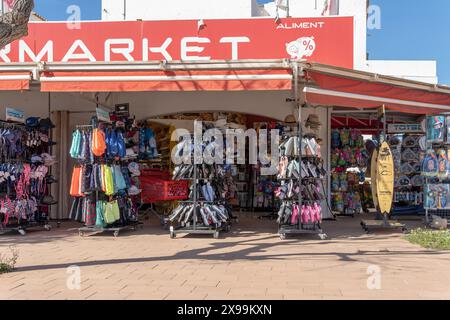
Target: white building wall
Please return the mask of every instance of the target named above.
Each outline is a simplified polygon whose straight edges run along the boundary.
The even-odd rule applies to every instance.
[[[227,0],[226,3],[221,0],[166,0],[162,1],[158,0],[102,0],[102,19],[109,21],[124,20],[124,12],[126,16],[126,20],[172,20],[195,19],[207,19],[248,18],[252,17],[252,4],[253,0]],[[124,10],[124,3],[126,3],[126,7]]]
[[[263,6],[259,5],[256,0],[227,0],[226,3],[222,0],[168,0],[164,1],[156,0],[126,0],[126,19],[131,20],[141,19],[148,20],[194,19],[243,18],[258,17],[268,15],[275,18],[277,14],[275,2],[268,3]],[[375,61],[367,60],[367,0],[339,0],[339,16],[353,16],[355,25],[354,44],[354,69],[432,83],[437,83],[436,61]],[[321,0],[289,0],[290,7],[289,16],[294,17],[321,17],[325,2]],[[103,20],[124,20],[124,0],[103,0]],[[286,11],[278,10],[280,18],[286,17]]]
[[[370,60],[366,62],[366,71],[390,76],[394,76],[399,77],[410,80],[425,82],[434,84],[438,84],[437,71],[437,65],[436,61],[400,61],[378,60]]]

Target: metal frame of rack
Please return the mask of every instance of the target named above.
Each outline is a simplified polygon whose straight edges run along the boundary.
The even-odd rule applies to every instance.
[[[46,231],[51,231],[52,227],[50,224],[50,211],[48,211],[46,215],[46,219],[41,221],[27,221],[26,224],[21,224],[6,226],[0,223],[0,233],[1,235],[9,233],[16,232],[25,237],[29,229],[42,228]],[[0,120],[0,127],[9,128],[14,128],[19,130],[26,131],[27,130],[24,124],[11,122]],[[10,162],[27,162],[23,159],[11,159]],[[50,205],[43,204],[38,202],[38,207],[50,207]],[[51,149],[51,146],[48,147]]]
[[[194,166],[192,184],[193,182],[193,200],[180,201],[178,202],[185,203],[193,203],[194,208],[193,219],[193,223],[191,224],[181,225],[176,227],[172,225],[169,228],[170,239],[175,239],[177,234],[202,234],[213,235],[214,239],[219,239],[221,231],[229,232],[231,229],[231,216],[228,222],[218,225],[205,226],[198,223],[198,218],[197,211],[201,204],[208,203],[216,203],[225,202],[219,200],[214,202],[206,201],[199,200],[198,184],[201,180],[206,181],[210,180],[206,178],[198,178],[198,166],[202,164],[197,163],[196,152],[194,150],[193,162]]]
[[[169,229],[170,237],[172,239],[176,238],[176,234],[202,234],[213,235],[214,239],[219,239],[221,231],[229,232],[231,228],[231,220],[219,226],[218,225],[206,226],[202,225],[198,223],[198,219],[197,210],[201,204],[210,203],[220,203],[221,201],[216,201],[212,202],[199,200],[198,191],[197,186],[200,180],[207,180],[209,179],[199,178],[197,174],[199,164],[195,163],[195,159],[194,158],[193,189],[193,200],[179,201],[181,203],[193,203],[194,208],[193,219],[193,223],[191,224],[182,225],[177,227],[171,225]]]
[[[123,226],[111,227],[85,226],[78,228],[78,233],[80,237],[84,237],[88,233],[91,235],[99,234],[108,232],[109,233],[113,233],[113,237],[118,237],[122,231],[130,230],[135,231],[139,227],[143,227],[143,223],[136,221]],[[85,129],[87,128],[94,129],[94,125],[77,125],[76,128],[79,129]],[[95,199],[97,203],[99,196],[99,191],[95,191]]]
[[[311,224],[302,224],[299,217],[297,225],[289,225],[279,224],[278,232],[281,240],[285,240],[287,235],[297,234],[317,234],[321,240],[325,240],[327,238],[327,234],[323,230],[320,222],[316,222]],[[301,115],[302,107],[298,102],[297,98],[297,94],[295,94],[296,98],[295,104],[298,109],[298,128],[297,137],[299,140],[297,154],[296,158],[299,163],[299,172],[301,172],[302,164],[302,160],[306,158],[312,158],[310,157],[302,157],[303,142],[302,123],[302,119]],[[301,190],[298,194],[298,200],[297,198],[298,206],[301,208],[303,204],[308,202],[308,200],[304,200],[302,196]],[[304,179],[303,180],[300,174],[298,179],[296,179],[300,187]],[[297,80],[296,80],[295,87],[296,89],[298,86]],[[294,200],[282,200],[285,201],[292,201],[297,202]],[[296,73],[295,75],[295,79],[298,78]]]

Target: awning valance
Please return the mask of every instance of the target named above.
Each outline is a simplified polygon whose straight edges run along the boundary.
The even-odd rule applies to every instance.
[[[406,113],[425,114],[430,114],[445,111],[450,111],[450,94],[415,89],[387,84],[355,79],[308,70],[307,73],[307,78],[314,81],[317,87],[306,87],[304,90],[306,101],[311,104],[358,108],[376,108],[384,104],[388,109]]]
[[[32,77],[30,72],[0,72],[0,91],[17,91],[28,90],[30,86],[30,82]]]
[[[68,71],[44,72],[40,78],[42,91],[47,92],[127,92],[150,91],[232,91],[255,90],[290,90],[292,86],[292,69],[269,69],[221,70],[187,70],[165,71]]]

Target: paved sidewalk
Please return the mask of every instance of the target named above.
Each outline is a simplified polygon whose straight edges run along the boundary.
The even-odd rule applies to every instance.
[[[404,240],[401,233],[391,232],[382,232],[366,235],[359,225],[360,218],[342,218],[337,222],[325,222],[324,227],[330,238],[324,241],[313,235],[306,235],[281,241],[276,233],[275,221],[261,221],[254,218],[242,218],[240,224],[233,227],[233,231],[217,240],[207,236],[180,236],[173,241],[154,219],[141,230],[121,234],[119,238],[113,238],[110,234],[81,238],[77,234],[74,223],[66,223],[50,232],[31,232],[25,237],[13,235],[0,236],[0,253],[9,254],[8,246],[15,244],[19,252],[18,271],[0,276],[0,299],[240,299],[450,299],[450,253],[423,249]],[[379,267],[381,290],[371,290],[367,288],[368,267],[376,272]],[[72,290],[78,269],[70,266],[80,267],[80,288]]]

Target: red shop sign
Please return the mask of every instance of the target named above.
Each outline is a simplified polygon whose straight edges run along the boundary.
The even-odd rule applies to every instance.
[[[184,60],[226,60],[249,59],[271,59],[294,58],[349,68],[353,68],[353,17],[327,17],[323,18],[298,18],[282,19],[281,23],[276,23],[273,18],[218,20],[205,20],[203,27],[199,29],[198,20],[162,21],[82,22],[77,26],[71,23],[58,23],[46,22],[30,23],[28,36],[5,47],[0,53],[0,62],[23,62],[44,61],[48,62],[115,61]]]

